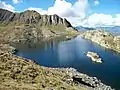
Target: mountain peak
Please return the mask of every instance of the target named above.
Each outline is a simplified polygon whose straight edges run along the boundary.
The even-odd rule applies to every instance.
[[[57,24],[64,25],[66,27],[72,27],[72,26],[67,20],[60,17],[56,14],[52,15],[42,15],[37,12],[33,10],[27,10],[23,12],[19,13],[14,13],[7,10],[1,9],[0,10],[0,21],[7,22],[5,23],[13,22],[17,21],[17,23],[21,23],[19,22],[24,23],[28,23],[26,24],[33,23],[40,23],[41,26],[42,24],[45,25],[59,25]]]
[[[19,42],[21,40],[25,40],[26,42],[30,41],[34,40],[33,41],[37,39],[42,40],[40,39],[48,38],[56,36],[65,35],[71,35],[75,34],[76,36],[77,32],[67,20],[62,18],[55,14],[56,15],[42,15],[35,11],[28,10],[20,13],[16,13],[8,11],[9,10],[0,9],[0,26],[1,26],[3,30],[0,31],[3,31],[0,35],[5,37],[5,41],[17,41]],[[2,39],[3,40],[1,37],[0,40]]]

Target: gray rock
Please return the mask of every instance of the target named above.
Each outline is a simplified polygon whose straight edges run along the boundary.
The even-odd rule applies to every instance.
[[[114,36],[110,33],[102,30],[90,30],[92,31],[88,31],[84,32],[83,37],[83,38],[88,39],[106,48],[108,48],[120,53],[120,36]]]
[[[72,25],[65,19],[63,19],[57,15],[56,14],[52,15],[41,15],[37,12],[36,11],[28,10],[24,12],[18,13],[14,13],[7,10],[1,9],[0,10],[0,21],[5,22],[9,22],[7,23],[15,21],[22,22],[24,22],[28,24],[34,23],[32,24],[37,23],[35,24],[40,23],[43,25],[55,25],[60,24],[65,26],[66,27],[72,27]]]
[[[69,83],[72,82],[70,83],[75,83],[79,86],[81,84],[87,86],[88,86],[88,90],[115,90],[111,88],[111,87],[104,84],[99,80],[95,77],[91,77],[85,74],[78,72],[76,69],[72,68],[67,68],[65,69],[67,74],[70,76],[69,79],[70,80]]]

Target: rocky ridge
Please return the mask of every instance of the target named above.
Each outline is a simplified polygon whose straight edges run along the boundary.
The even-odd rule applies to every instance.
[[[72,27],[72,26],[65,18],[63,19],[57,15],[56,14],[52,15],[41,15],[37,12],[32,10],[28,10],[20,13],[14,13],[7,10],[1,9],[0,10],[0,21],[6,23],[15,22],[17,23],[15,24],[20,24],[20,22],[23,23],[29,24],[36,23],[37,24],[38,22],[40,26],[45,25],[56,25],[60,24],[65,26],[66,27]],[[17,20],[18,22],[16,22]]]
[[[106,48],[108,48],[113,50],[119,53],[120,53],[120,36],[114,36],[110,33],[102,30],[90,30],[92,31],[88,31],[84,32],[83,37],[86,39],[88,39]]]
[[[7,10],[1,9],[0,10],[0,39],[1,41],[18,42],[24,41],[27,42],[40,41],[46,39],[47,39],[58,36],[66,35],[70,36],[75,35],[78,33],[67,20],[62,18],[57,15],[40,15],[38,12],[34,11],[29,11],[29,10],[19,13],[14,13]]]

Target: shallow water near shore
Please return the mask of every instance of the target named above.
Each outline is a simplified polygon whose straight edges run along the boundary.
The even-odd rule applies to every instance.
[[[81,36],[80,35],[75,38],[70,40],[68,40],[66,41],[62,39],[57,39],[51,40],[47,42],[43,42],[38,44],[14,44],[14,45],[18,50],[19,51],[15,54],[23,57],[34,60],[39,64],[43,66],[51,67],[55,68],[62,67],[71,67],[76,69],[80,72],[87,74],[90,76],[94,76],[101,80],[104,83],[111,86],[111,87],[117,89],[115,90],[120,90],[120,54],[117,53],[111,50],[109,50],[99,46],[100,45],[91,42],[87,40],[81,38]],[[87,57],[84,53],[89,51],[96,52],[102,58],[103,62],[102,64],[95,63],[91,61],[91,59]]]

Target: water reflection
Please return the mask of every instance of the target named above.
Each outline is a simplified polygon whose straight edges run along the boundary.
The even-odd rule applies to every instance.
[[[75,57],[74,53],[75,54],[70,45],[69,44],[66,46],[61,44],[59,45],[58,45],[57,49],[58,53],[57,51],[58,55],[58,58],[60,66],[61,65],[65,65],[69,63],[67,62],[71,63],[74,59]],[[63,41],[63,43],[64,43],[64,42]],[[64,55],[64,53],[65,53],[65,54]]]

